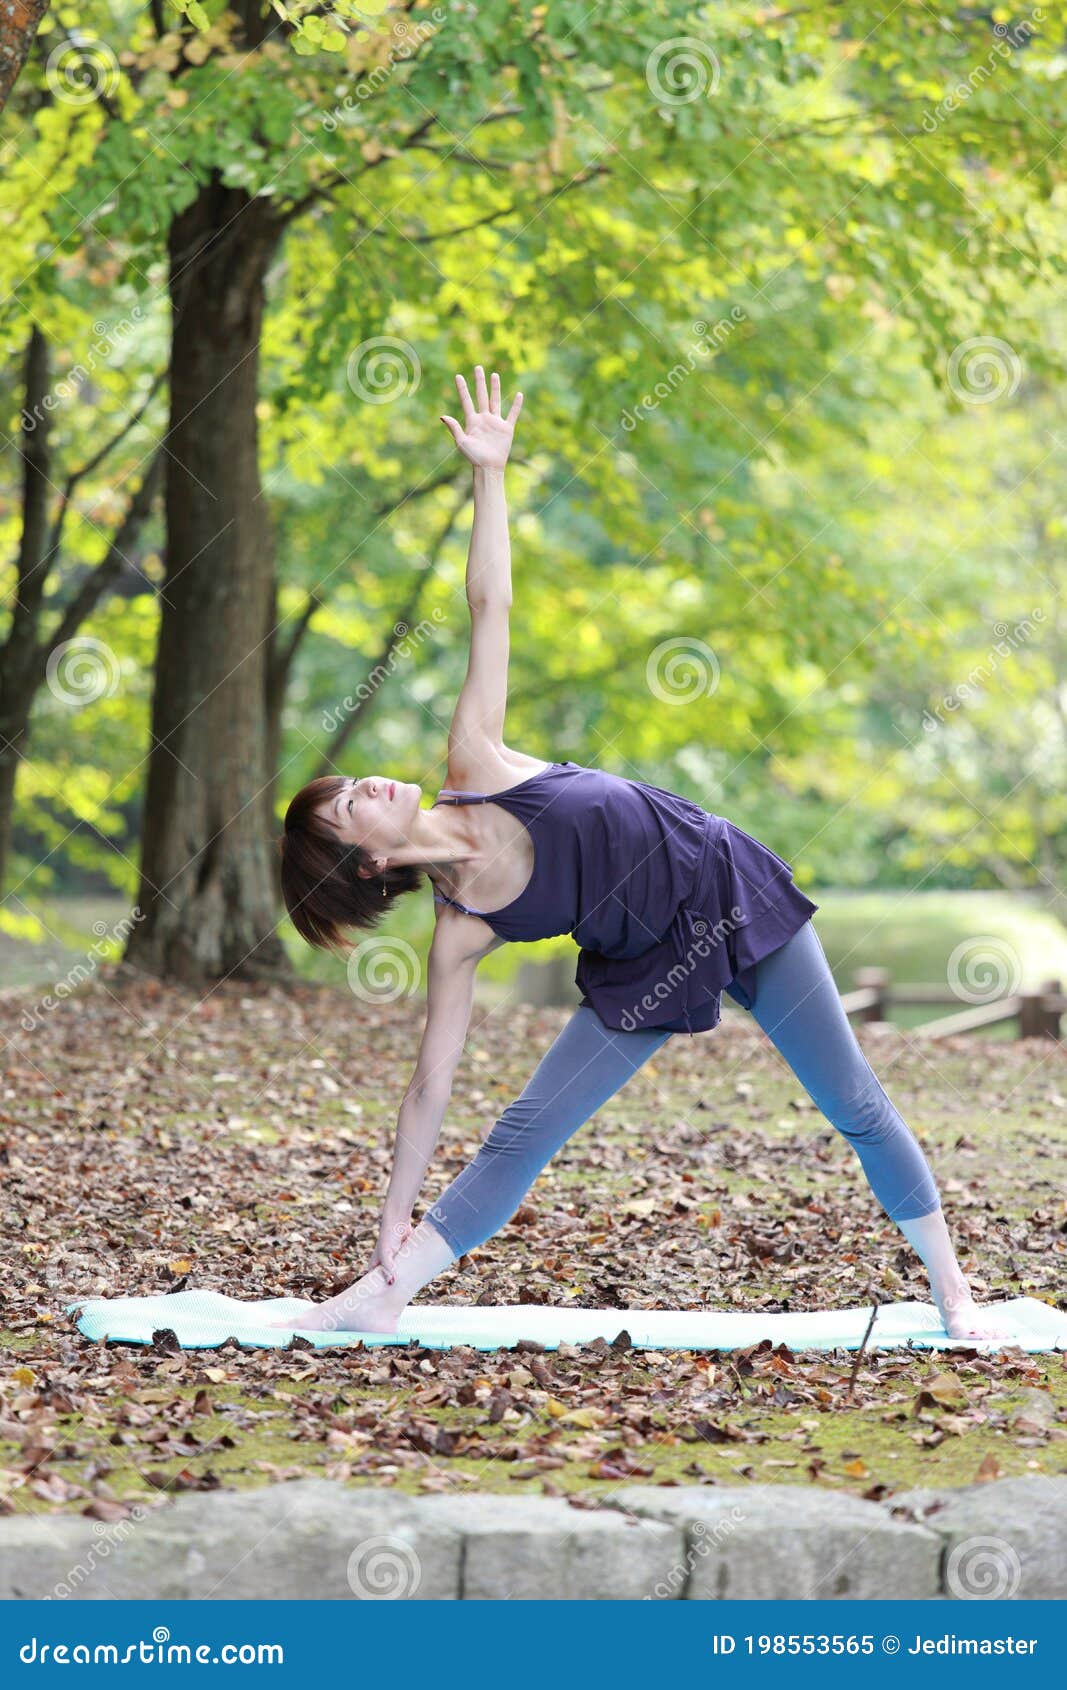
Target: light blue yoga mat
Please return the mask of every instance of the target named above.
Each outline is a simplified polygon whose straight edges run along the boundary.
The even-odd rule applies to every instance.
[[[536,1305],[462,1307],[414,1304],[405,1311],[396,1335],[321,1332],[269,1327],[266,1321],[298,1316],[306,1305],[290,1298],[245,1303],[208,1290],[190,1289],[169,1295],[88,1300],[67,1306],[70,1313],[80,1310],[77,1329],[88,1338],[149,1344],[158,1329],[172,1330],[183,1349],[215,1348],[231,1336],[249,1348],[285,1347],[294,1331],[317,1348],[351,1344],[396,1345],[414,1340],[434,1350],[467,1345],[485,1351],[510,1348],[526,1338],[554,1350],[562,1340],[579,1345],[602,1337],[610,1342],[625,1330],[635,1347],[662,1350],[735,1350],[766,1340],[797,1350],[859,1349],[870,1318],[870,1307],[790,1313],[770,1313],[556,1308]],[[1010,1340],[982,1342],[947,1339],[933,1306],[917,1302],[880,1306],[868,1348],[892,1349],[910,1346],[926,1349],[1017,1347],[1033,1353],[1067,1348],[1067,1315],[1038,1300],[1022,1298],[990,1306],[989,1315],[1011,1332]]]

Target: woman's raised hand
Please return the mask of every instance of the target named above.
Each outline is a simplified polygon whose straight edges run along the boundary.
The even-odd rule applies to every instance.
[[[464,377],[458,373],[455,378],[463,413],[463,424],[450,416],[444,415],[440,418],[448,428],[459,450],[476,468],[502,471],[506,465],[513,438],[515,425],[522,407],[523,395],[518,391],[506,416],[501,414],[500,379],[496,372],[492,373],[488,390],[483,366],[477,365],[475,369],[475,403],[472,399]]]

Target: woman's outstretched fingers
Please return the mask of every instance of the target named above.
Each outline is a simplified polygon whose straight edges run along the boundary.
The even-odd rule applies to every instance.
[[[523,402],[523,395],[521,391],[517,391],[511,406],[505,420],[511,425],[514,425],[521,411]]]
[[[475,368],[475,391],[478,410],[483,412],[489,409],[489,401],[484,369],[479,363]]]
[[[448,428],[457,446],[459,445],[463,437],[463,429],[457,420],[448,415],[443,415],[439,418]]]
[[[501,409],[501,391],[499,374],[495,371],[491,373],[489,407],[493,414],[500,415]]]
[[[465,423],[469,424],[476,411],[465,379],[461,373],[456,373],[455,380],[462,407]]]

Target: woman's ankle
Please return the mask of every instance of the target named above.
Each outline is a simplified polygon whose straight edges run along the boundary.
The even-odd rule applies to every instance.
[[[961,1278],[948,1286],[939,1286],[933,1293],[934,1299],[943,1317],[958,1312],[973,1306],[974,1301],[973,1292],[965,1280]]]

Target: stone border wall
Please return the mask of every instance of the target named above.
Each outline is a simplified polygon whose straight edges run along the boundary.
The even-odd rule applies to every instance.
[[[556,1498],[439,1494],[417,1497],[306,1479],[250,1492],[219,1491],[142,1509],[113,1525],[67,1514],[0,1517],[0,1598],[9,1599],[607,1599],[1049,1599],[1067,1596],[1067,1477],[1026,1476],[953,1490],[898,1493],[879,1503],[814,1487],[788,1485],[627,1487],[578,1507]]]

